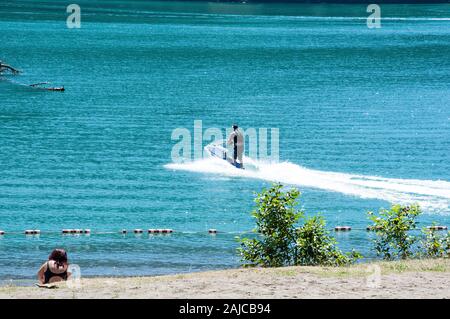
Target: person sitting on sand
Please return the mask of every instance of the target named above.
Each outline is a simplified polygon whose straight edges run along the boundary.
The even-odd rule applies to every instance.
[[[49,284],[62,281],[66,281],[70,275],[68,271],[68,260],[66,251],[62,249],[53,250],[48,259],[48,261],[41,266],[38,272],[38,279],[40,284]]]

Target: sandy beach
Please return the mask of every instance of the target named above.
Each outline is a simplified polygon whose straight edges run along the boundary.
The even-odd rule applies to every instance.
[[[82,278],[79,285],[69,286],[65,283],[60,283],[55,290],[35,287],[21,287],[12,285],[0,287],[0,298],[19,298],[23,299],[34,298],[54,299],[79,298],[95,299],[134,298],[237,298],[394,298],[450,298],[450,259],[440,259],[438,260],[416,260],[397,262],[380,262],[343,267],[294,267],[263,269],[237,269],[165,276],[114,278]]]

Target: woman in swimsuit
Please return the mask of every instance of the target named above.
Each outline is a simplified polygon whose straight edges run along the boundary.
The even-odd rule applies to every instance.
[[[38,272],[38,279],[40,284],[49,284],[61,281],[66,281],[70,275],[68,271],[68,260],[66,251],[62,249],[55,249],[50,255],[47,262],[43,264],[40,268]]]

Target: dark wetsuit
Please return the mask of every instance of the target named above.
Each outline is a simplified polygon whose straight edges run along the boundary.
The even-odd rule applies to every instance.
[[[50,266],[48,261],[47,263],[47,269],[44,274],[45,279],[44,284],[46,284],[50,282],[51,278],[56,277],[61,277],[63,280],[67,280],[68,276],[67,269],[65,272],[58,274],[53,273],[50,269]]]
[[[237,135],[235,135],[234,138],[234,159],[235,163],[238,157],[237,142],[238,142]]]
[[[233,144],[233,159],[236,164],[236,160],[240,162],[242,165],[243,161],[244,141],[244,139],[242,133],[236,129],[229,136],[227,144],[229,145]]]

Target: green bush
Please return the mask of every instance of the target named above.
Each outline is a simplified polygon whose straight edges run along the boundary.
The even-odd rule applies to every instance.
[[[335,247],[336,241],[328,233],[325,228],[325,222],[322,217],[315,217],[306,219],[303,226],[297,229],[296,224],[303,216],[303,212],[296,209],[296,201],[300,194],[297,189],[292,189],[286,192],[282,192],[282,185],[277,184],[257,195],[255,200],[257,208],[251,213],[256,220],[255,233],[260,234],[255,239],[239,238],[240,244],[238,251],[244,266],[278,267],[292,265],[342,265],[354,262],[359,255],[355,253],[344,255]]]
[[[297,257],[296,264],[299,265],[312,265],[310,266],[321,265],[338,266],[347,265],[355,262],[361,255],[353,251],[349,254],[343,254],[336,246],[336,242],[335,238],[331,237],[329,233],[326,229],[326,223],[322,216],[314,216],[306,220],[303,226],[298,229],[297,248]]]
[[[372,228],[376,230],[376,238],[374,241],[377,254],[387,260],[399,259],[404,259],[414,256],[413,247],[417,240],[417,237],[411,235],[409,232],[416,229],[416,223],[415,218],[422,213],[418,205],[405,206],[399,205],[393,205],[390,210],[381,210],[378,217],[372,212],[367,213],[374,224]]]
[[[450,232],[448,232],[445,240],[445,248],[446,256],[444,257],[450,258]]]
[[[287,192],[282,192],[282,185],[277,184],[257,195],[255,200],[257,208],[251,213],[256,220],[256,227],[255,231],[262,236],[252,239],[240,239],[242,246],[238,249],[245,266],[279,267],[294,264],[296,251],[296,231],[295,224],[303,214],[295,209],[296,200],[300,194],[297,189],[292,189]]]
[[[422,231],[424,237],[421,242],[421,247],[420,256],[428,258],[442,258],[450,256],[450,232],[444,235],[433,229],[424,228]]]

